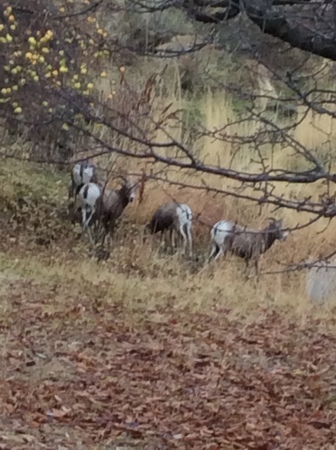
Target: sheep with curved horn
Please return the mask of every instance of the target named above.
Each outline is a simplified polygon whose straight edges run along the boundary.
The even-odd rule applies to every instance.
[[[277,222],[277,219],[273,217],[268,217],[265,219],[271,222]]]
[[[170,231],[170,236],[172,247],[175,247],[174,233],[176,233],[183,238],[183,251],[185,254],[187,245],[189,243],[189,256],[192,257],[192,209],[187,205],[174,202],[169,202],[160,206],[154,213],[150,222],[145,227],[145,233],[154,234],[160,232],[162,234],[166,231]]]
[[[260,256],[268,250],[273,245],[276,240],[285,241],[289,233],[282,230],[283,219],[277,220],[270,217],[270,224],[262,230],[256,230],[251,228],[243,227],[231,221],[220,221],[215,224],[211,231],[212,248],[209,258],[209,262],[214,256],[214,260],[218,260],[219,256],[224,255],[229,252],[245,260],[247,268],[250,261],[254,261],[256,272],[258,275],[258,264]]]
[[[79,196],[81,204],[82,216],[82,223],[83,229],[87,231],[91,242],[93,241],[90,229],[90,224],[100,222],[102,225],[104,230],[103,243],[104,243],[106,236],[113,233],[117,219],[121,216],[128,204],[134,201],[137,187],[137,183],[124,176],[120,176],[123,182],[120,188],[116,190],[107,189],[95,183],[90,183],[86,184],[80,189]]]

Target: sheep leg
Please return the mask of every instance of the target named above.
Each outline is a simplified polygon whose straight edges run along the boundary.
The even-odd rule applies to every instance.
[[[102,236],[102,244],[100,245],[104,246],[108,232],[108,228],[109,222],[107,218],[101,217],[99,220],[100,232]]]
[[[100,238],[101,240],[101,245],[105,244],[104,243],[105,237],[105,233],[104,229],[99,221],[97,228],[97,242]]]
[[[86,208],[83,208],[82,211],[83,225],[83,231],[87,233],[90,243],[93,244],[93,239],[91,230],[89,226],[87,225],[86,216],[87,213]]]
[[[87,212],[86,206],[84,207],[82,207],[82,226],[84,230],[86,228],[86,224]]]
[[[249,266],[249,258],[244,258],[245,264],[245,268],[244,272],[247,280],[249,278],[249,274],[248,270]]]
[[[86,229],[89,239],[90,244],[93,245],[95,244],[93,237],[91,228],[89,227],[86,228]]]
[[[217,253],[214,259],[215,262],[221,255],[224,255],[224,252],[222,247],[220,246],[216,246],[218,245],[214,244],[215,246],[215,251],[217,251]]]
[[[170,234],[170,241],[172,249],[172,253],[174,253],[174,249],[176,248],[176,239],[175,232],[174,228],[172,228],[169,230]]]
[[[213,257],[214,256],[215,256],[214,261],[216,261],[219,257],[223,255],[225,256],[226,254],[226,250],[224,250],[222,246],[220,246],[214,242],[213,241],[212,248],[210,254],[208,258],[208,265]]]
[[[93,207],[92,206],[91,213],[86,221],[85,225],[83,226],[88,227],[89,224],[92,218],[94,213],[95,213],[95,208]]]
[[[161,231],[160,246],[161,247],[163,241],[163,250],[167,252],[169,248],[172,252],[172,239],[173,241],[172,230],[170,229],[166,229]]]
[[[259,280],[259,266],[258,262],[259,262],[257,258],[254,262],[256,275],[257,279],[258,282]]]
[[[183,239],[183,254],[185,254],[187,245],[187,237],[183,226],[181,226],[179,230],[179,232]]]
[[[101,221],[97,216],[96,219],[94,221],[94,226],[95,240],[96,244],[102,237],[103,240],[104,236],[104,229]],[[96,211],[97,213],[97,210]]]
[[[74,190],[74,183],[75,182],[71,181],[68,186],[68,197],[69,201],[73,196]]]
[[[188,223],[186,225],[186,233],[188,241],[189,247],[189,257],[192,257],[192,240],[191,225],[192,224]]]
[[[109,250],[111,243],[111,237],[110,233],[109,233],[106,231],[104,231],[102,243],[102,245],[103,247],[106,241],[106,246]]]
[[[112,239],[111,235],[108,233],[107,236],[107,248],[109,249],[111,245]]]
[[[160,237],[160,250],[162,246],[162,241],[164,244],[164,250],[166,246],[166,235],[165,230],[161,230]]]
[[[89,236],[90,239],[89,231],[85,225],[86,223],[86,213],[87,215],[86,207],[82,207],[82,223],[83,235],[85,232],[86,231]]]
[[[102,233],[102,240],[101,245],[104,246],[107,234],[105,230],[103,230]]]
[[[104,222],[100,216],[100,214],[97,210],[97,222],[96,220],[97,226],[97,242],[101,237],[102,241],[102,245],[104,244],[105,236],[105,226]]]
[[[106,230],[107,244],[107,246],[109,249],[112,241],[113,236],[114,237],[116,221],[112,221],[110,227],[107,227]]]
[[[100,231],[99,223],[97,219],[97,217],[94,221],[93,219],[91,226],[92,224],[93,234],[95,238],[95,244],[98,241],[99,237],[99,229]]]
[[[107,242],[106,247],[109,248],[110,248],[111,243],[112,239],[112,235],[114,234],[116,222],[114,219],[108,219],[110,220],[106,220],[103,222],[104,232],[103,240],[102,244],[103,246],[105,242]]]
[[[217,251],[217,247],[213,242],[210,253],[208,257],[208,262],[209,264],[213,256],[216,252]]]
[[[74,207],[77,203],[77,195],[76,190],[73,194],[74,198]]]
[[[252,275],[253,269],[254,266],[255,272],[255,274],[257,278],[258,281],[259,279],[259,273],[258,258],[252,258],[251,260],[249,259],[245,259],[246,267],[247,279],[248,277],[249,279]],[[248,274],[248,268],[250,267],[250,263],[253,262],[253,266]]]
[[[94,212],[94,210],[92,210],[92,211],[88,219],[87,220],[87,216],[88,210],[87,212],[87,207],[83,207],[82,210],[82,226],[84,231],[86,231],[89,238],[90,243],[93,244],[94,242],[91,229],[90,230],[89,223],[91,218]]]

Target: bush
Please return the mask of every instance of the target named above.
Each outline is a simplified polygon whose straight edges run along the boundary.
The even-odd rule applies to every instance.
[[[57,9],[54,3],[47,0],[19,0],[13,8],[6,2],[0,9],[0,117],[4,125],[13,133],[25,134],[35,144],[45,143],[45,148],[61,148],[60,154],[50,154],[50,150],[43,156],[47,158],[64,159],[70,158],[74,143],[70,146],[68,142],[75,142],[79,136],[75,125],[83,120],[83,113],[88,119],[94,99],[94,81],[100,58],[106,53],[97,50],[106,37],[106,31],[100,27],[93,16],[84,15],[85,27],[74,13],[80,12],[80,8],[87,9],[87,0],[74,3],[68,1]],[[93,59],[97,62],[92,70],[89,61]]]

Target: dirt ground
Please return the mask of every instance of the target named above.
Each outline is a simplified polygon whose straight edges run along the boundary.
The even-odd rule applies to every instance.
[[[248,325],[243,319],[227,319],[227,310],[218,308],[205,314],[165,306],[151,310],[131,313],[123,304],[100,298],[99,289],[83,291],[78,298],[69,290],[70,286],[57,279],[52,283],[41,283],[31,279],[1,278],[0,333],[1,350],[0,413],[1,419],[0,448],[5,450],[32,449],[164,449],[178,448],[213,449],[332,449],[335,442],[336,406],[335,360],[336,356],[336,339],[331,330],[322,332],[319,321],[311,319],[302,324],[266,310],[258,321]]]

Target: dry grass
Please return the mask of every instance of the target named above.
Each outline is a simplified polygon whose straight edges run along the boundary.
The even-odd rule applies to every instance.
[[[260,208],[248,202],[228,197],[222,198],[208,193],[179,188],[156,182],[147,182],[142,204],[129,205],[124,217],[135,226],[131,238],[123,237],[114,250],[111,262],[104,268],[93,266],[88,260],[74,266],[58,266],[58,261],[51,263],[52,271],[64,271],[68,277],[95,280],[109,279],[111,267],[117,266],[118,273],[111,286],[115,296],[122,299],[125,283],[131,298],[141,291],[142,303],[160,300],[181,299],[196,308],[207,308],[208,304],[226,305],[235,310],[256,309],[260,306],[281,305],[292,305],[293,310],[311,309],[304,295],[304,274],[264,276],[258,284],[253,280],[246,281],[242,272],[243,262],[234,258],[220,262],[216,268],[199,270],[209,249],[209,231],[212,224],[223,217],[262,228],[267,218],[274,214],[271,207],[264,206]],[[195,248],[200,262],[196,265],[187,263],[176,257],[164,257],[139,244],[138,231],[160,204],[171,199],[187,203],[206,225],[195,224]],[[331,226],[323,219],[316,224],[291,234],[287,242],[283,244],[277,242],[263,258],[262,267],[266,270],[275,270],[293,262],[329,253],[336,246],[336,240]],[[45,201],[64,201],[66,194],[66,179],[62,176],[27,166],[21,167],[11,162],[2,165],[0,175],[4,189],[4,198],[27,190],[35,195],[44,192]],[[247,147],[238,152],[232,163],[231,157],[236,148],[226,142],[205,138],[197,145],[200,157],[210,164],[232,165],[237,169],[253,171],[259,170],[258,166],[251,162],[251,153]],[[332,121],[308,114],[294,133],[295,139],[315,150],[335,143],[336,136]],[[232,98],[215,95],[209,92],[203,98],[201,114],[204,118],[204,126],[210,130],[220,129],[235,118],[232,106]],[[311,185],[290,186],[283,184],[276,185],[276,193],[288,196],[316,196],[324,190],[323,184],[316,183]],[[285,167],[292,164],[291,149],[279,149],[275,148],[264,151],[277,167]],[[284,218],[285,225],[291,227],[305,222],[312,217],[307,214],[282,209],[275,214]],[[200,184],[199,177],[187,172],[171,170],[170,178],[175,181]],[[258,124],[251,121],[230,127],[230,133],[251,134],[256,131]],[[235,189],[236,182],[209,176],[204,178],[209,186]],[[169,101],[175,103],[176,109],[188,106],[178,89],[173,89]],[[120,158],[118,164],[122,166],[126,164],[129,170],[139,171],[147,167],[135,161],[126,161]],[[181,138],[181,129],[173,125],[168,131],[176,140]],[[105,97],[115,88],[102,80],[101,89]],[[167,137],[162,130],[155,138],[163,142]],[[167,104],[167,99],[157,98],[157,104],[161,101]],[[173,300],[178,306],[180,301]],[[194,291],[196,295],[187,294]]]
[[[246,279],[243,269],[243,262],[233,257],[209,268],[203,267],[204,259],[208,252],[208,238],[201,235],[210,231],[204,227],[198,229],[199,236],[195,235],[195,251],[200,261],[196,262],[187,261],[177,255],[169,256],[158,249],[159,242],[145,245],[140,242],[141,226],[148,218],[152,210],[171,195],[147,190],[143,204],[129,206],[125,215],[126,233],[121,226],[114,246],[111,259],[105,263],[99,264],[87,257],[87,245],[81,240],[77,240],[76,232],[69,224],[55,225],[51,247],[44,248],[34,242],[33,237],[36,232],[29,227],[10,232],[3,226],[3,233],[14,236],[9,240],[3,240],[0,266],[3,273],[9,276],[29,277],[39,283],[55,285],[62,283],[74,297],[80,298],[83,293],[89,291],[101,302],[111,302],[122,303],[140,319],[145,311],[155,311],[158,306],[171,305],[177,309],[189,309],[195,311],[210,312],[226,307],[233,316],[245,316],[253,320],[257,318],[261,310],[274,308],[290,314],[302,317],[315,311],[304,296],[304,274],[263,276],[258,284],[255,279]],[[306,252],[304,239],[312,240],[313,230],[307,229],[299,233],[294,233],[285,244],[278,243],[264,256],[263,267],[270,269],[277,268],[277,262],[288,263]],[[56,197],[62,198],[65,191],[64,185],[54,183],[54,179],[46,171],[43,177],[29,168],[29,173],[48,186],[49,197],[40,202],[47,202]],[[196,199],[192,192],[183,192],[183,196],[176,194],[177,199],[191,203],[196,211],[210,211],[209,200],[206,195]],[[325,247],[330,245],[327,239],[331,232],[327,231],[319,236]],[[238,210],[233,202],[228,205],[226,200],[227,211],[233,212]],[[42,218],[40,224],[53,222],[55,217]],[[219,207],[216,212],[218,218],[224,214],[226,210]],[[21,168],[20,172],[23,182],[28,173]],[[32,217],[42,212],[32,211]],[[309,251],[316,252],[317,248],[312,247]],[[214,205],[218,199],[211,199]],[[14,191],[12,197],[13,202],[15,198]]]

